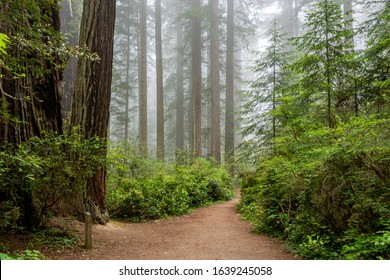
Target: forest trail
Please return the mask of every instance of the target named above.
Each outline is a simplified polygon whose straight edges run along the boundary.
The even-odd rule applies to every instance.
[[[230,201],[205,208],[195,210],[190,214],[165,220],[148,223],[132,223],[112,222],[104,226],[100,225],[93,225],[93,236],[94,248],[90,250],[85,250],[81,248],[69,250],[51,252],[47,257],[54,259],[112,259],[153,260],[163,259],[170,260],[187,260],[191,259],[198,260],[228,260],[295,259],[293,255],[285,251],[283,243],[274,239],[253,233],[249,223],[242,220],[235,210],[235,206],[240,198],[236,198]],[[79,233],[83,234],[83,224],[79,223]]]

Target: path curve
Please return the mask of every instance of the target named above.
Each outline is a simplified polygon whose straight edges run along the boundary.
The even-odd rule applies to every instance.
[[[51,252],[51,259],[75,259],[156,260],[162,259],[171,260],[259,260],[263,259],[272,260],[276,259],[283,260],[296,259],[293,255],[286,251],[282,242],[275,239],[253,233],[250,224],[240,218],[235,209],[238,198],[227,202],[196,210],[186,215],[165,220],[148,223],[126,223],[112,222],[104,226],[100,225],[93,225],[93,236],[94,248],[90,250],[79,248],[70,250]],[[78,224],[79,234],[83,234],[82,224]]]

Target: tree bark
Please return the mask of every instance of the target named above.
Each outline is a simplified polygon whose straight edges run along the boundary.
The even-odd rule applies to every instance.
[[[147,110],[147,50],[147,0],[141,0],[140,3],[140,33],[139,31],[140,39],[140,45],[139,78],[139,82],[140,86],[139,93],[139,131],[140,151],[142,155],[147,155],[148,148],[147,137],[148,139],[147,121],[148,117]]]
[[[211,155],[219,164],[221,161],[221,143],[220,104],[220,88],[219,55],[219,15],[218,0],[209,0],[210,12],[211,27],[210,38],[210,48],[211,80],[211,116],[212,120],[211,123]]]
[[[184,64],[183,46],[183,24],[181,19],[182,7],[182,0],[177,0],[176,6],[178,18],[176,23],[177,41],[177,53],[176,76],[176,111],[176,149],[180,150],[184,150],[184,69],[183,62]]]
[[[192,7],[193,11],[192,22],[192,92],[191,90],[192,96],[192,119],[191,128],[192,132],[191,134],[193,138],[192,143],[192,150],[195,157],[200,157],[202,153],[201,150],[201,98],[202,84],[201,53],[202,49],[201,26],[200,14],[201,12],[201,4],[200,0],[192,0]]]
[[[157,103],[157,159],[163,160],[165,156],[165,146],[164,139],[165,135],[164,122],[164,103],[163,80],[163,70],[162,47],[162,43],[161,20],[161,0],[155,0],[155,25],[156,47],[156,69]]]
[[[116,5],[114,0],[84,0],[82,20],[80,30],[80,46],[86,46],[100,57],[99,61],[95,61],[87,59],[79,59],[77,70],[77,77],[73,99],[71,122],[72,127],[79,127],[82,134],[87,138],[98,136],[103,139],[107,138],[109,119],[109,112],[111,89],[113,50],[113,43]],[[106,184],[106,170],[105,166],[99,166],[93,177],[87,180],[83,203],[84,209],[79,209],[83,212],[90,212],[95,223],[105,224],[108,220],[108,215],[105,204]]]
[[[234,74],[234,11],[235,0],[228,0],[227,23],[227,40],[226,63],[226,102],[225,125],[225,160],[227,163],[231,163],[234,157],[235,139],[235,126],[234,105],[235,101],[234,88],[235,75]]]
[[[62,134],[61,101],[61,84],[62,72],[59,67],[62,62],[58,53],[54,52],[49,55],[41,55],[44,51],[20,45],[16,40],[9,44],[7,50],[8,56],[12,58],[17,65],[19,73],[25,76],[16,77],[5,68],[0,67],[0,146],[7,143],[18,144],[24,142],[35,136],[41,136],[43,131],[55,131]],[[12,36],[17,36],[21,39],[32,40],[43,48],[49,41],[55,45],[55,38],[50,35],[37,36],[32,30],[37,26],[43,26],[50,31],[41,33],[46,34],[60,31],[60,24],[57,0],[50,3],[33,3],[34,9],[18,1],[5,1],[0,3],[0,11],[4,20],[0,24],[0,32],[9,35],[12,42]],[[34,202],[34,192],[24,185],[18,191],[18,205],[21,210],[23,223],[28,227],[35,227],[40,225],[40,217],[37,207]]]

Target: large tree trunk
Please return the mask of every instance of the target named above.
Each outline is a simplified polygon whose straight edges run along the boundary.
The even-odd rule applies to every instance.
[[[234,102],[235,104],[234,85],[235,78],[234,71],[234,4],[235,0],[228,0],[227,25],[227,40],[226,63],[226,102],[225,125],[225,162],[230,163],[233,161],[235,144],[235,127]]]
[[[183,45],[183,24],[181,19],[182,7],[182,0],[177,0],[177,12],[178,18],[176,23],[177,35],[177,54],[176,77],[176,111],[176,149],[183,150],[184,146],[184,69],[183,62],[184,64]]]
[[[1,1],[0,6],[0,12],[4,21],[0,21],[0,32],[9,35],[11,41],[7,49],[8,61],[13,60],[15,65],[10,67],[21,67],[17,70],[20,76],[16,77],[5,68],[0,67],[0,146],[9,143],[17,144],[26,141],[35,136],[41,136],[42,131],[54,131],[62,133],[61,101],[61,88],[60,83],[62,72],[59,67],[61,63],[58,53],[47,54],[41,55],[45,52],[29,46],[23,46],[19,43],[24,40],[30,40],[43,48],[49,41],[54,44],[59,43],[49,35],[38,36],[35,32],[26,33],[38,26],[44,26],[52,32],[59,32],[60,26],[57,1],[50,3],[34,3],[34,9],[18,1]],[[22,185],[18,194],[18,206],[22,210],[24,226],[32,227],[40,226],[40,219],[37,207],[34,203],[34,194],[28,186]],[[18,40],[14,40],[14,36],[18,36]]]
[[[77,77],[73,99],[72,108],[71,123],[72,127],[78,126],[85,137],[89,138],[97,136],[106,140],[108,132],[112,72],[113,50],[113,41],[115,21],[115,15],[116,5],[114,0],[84,0],[84,5],[80,33],[80,45],[88,47],[91,51],[96,53],[100,57],[99,61],[94,61],[87,59],[79,59],[77,71]],[[106,182],[106,168],[103,166],[97,168],[95,175],[86,182],[86,188],[84,196],[84,208],[79,210],[91,212],[94,222],[103,224],[108,221],[108,215],[105,204]]]
[[[140,150],[143,155],[146,155],[148,150],[147,145],[147,137],[148,139],[147,130],[147,68],[147,0],[141,0],[140,3],[140,30],[139,34],[140,36],[140,54],[139,67],[139,87],[140,85],[139,94],[139,132]]]
[[[162,49],[162,44],[161,21],[161,0],[155,0],[155,25],[156,47],[156,66],[157,100],[157,159],[163,160],[165,155],[165,148],[164,139],[165,135],[164,122],[164,104],[163,81],[163,72]]]
[[[201,97],[202,85],[201,52],[202,48],[201,29],[201,22],[200,17],[201,11],[201,4],[200,0],[192,0],[193,17],[192,18],[192,92],[192,121],[190,124],[192,132],[191,134],[193,138],[192,143],[192,150],[195,157],[200,157],[202,153],[201,150]]]
[[[220,93],[219,58],[219,15],[218,0],[209,0],[210,12],[211,27],[210,38],[210,42],[211,84],[211,151],[211,155],[219,164],[221,161],[221,139],[220,116]]]

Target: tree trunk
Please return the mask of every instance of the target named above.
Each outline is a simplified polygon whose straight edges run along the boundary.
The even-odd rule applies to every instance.
[[[161,0],[155,0],[155,25],[156,47],[156,66],[157,100],[157,159],[162,160],[164,159],[165,149],[164,138],[165,134],[164,130],[164,104],[163,81],[163,72],[162,49],[162,45],[161,22]]]
[[[129,23],[127,33],[127,38],[126,45],[127,43],[126,50],[126,73],[125,88],[126,86],[125,95],[125,110],[124,131],[124,139],[125,143],[128,143],[129,139],[129,117],[130,111],[129,113],[130,107],[129,109],[130,88],[130,54],[131,34],[131,26]]]
[[[235,139],[235,126],[234,105],[235,101],[234,90],[234,83],[235,79],[234,70],[234,11],[235,0],[228,0],[227,23],[227,40],[226,63],[226,102],[225,125],[225,160],[228,164],[232,162],[234,157]]]
[[[193,140],[192,143],[192,150],[195,157],[200,157],[202,153],[201,152],[201,98],[202,84],[201,53],[202,49],[201,26],[201,22],[200,18],[201,10],[201,4],[200,0],[192,0],[193,17],[192,18],[192,92],[192,120],[191,127]]]
[[[140,87],[139,92],[139,131],[140,151],[142,155],[147,155],[148,150],[147,137],[148,139],[147,130],[147,117],[148,119],[147,110],[147,0],[141,0],[140,3],[140,33],[139,31],[140,39],[140,44],[139,77],[139,83]]]
[[[97,53],[99,57],[99,61],[94,61],[86,59],[79,59],[77,71],[77,77],[73,99],[71,122],[72,127],[78,126],[85,137],[89,138],[97,136],[106,140],[108,131],[112,72],[113,50],[113,41],[115,21],[115,15],[116,5],[114,0],[84,0],[82,20],[80,30],[80,46],[86,46],[93,52]],[[84,196],[84,209],[79,210],[90,212],[95,223],[105,224],[108,220],[108,215],[105,204],[106,182],[106,168],[103,166],[97,168],[95,175],[86,181],[86,188]]]
[[[55,131],[62,134],[61,99],[61,88],[60,83],[62,72],[59,67],[62,62],[56,52],[42,55],[42,50],[26,46],[21,46],[18,42],[11,42],[7,49],[8,56],[12,58],[20,70],[19,74],[25,75],[16,78],[4,68],[0,67],[0,145],[7,143],[17,144],[26,141],[35,136],[41,136],[42,131]],[[50,3],[34,3],[36,10],[23,3],[12,1],[0,2],[1,18],[5,20],[0,23],[0,32],[8,34],[12,41],[12,37],[17,35],[21,39],[33,40],[37,44],[45,46],[49,40],[55,45],[55,37],[48,35],[37,36],[32,30],[38,26],[44,26],[52,32],[60,32],[60,24],[57,0]],[[40,219],[37,207],[34,202],[34,192],[27,186],[22,185],[18,194],[18,203],[23,215],[22,219],[24,224],[29,227],[39,226]]]
[[[352,0],[344,0],[343,5],[343,10],[345,17],[344,19],[346,23],[346,26],[345,26],[348,31],[353,32],[353,9]],[[357,118],[359,111],[358,96],[357,91],[356,89],[353,89],[353,101],[354,113]],[[349,51],[353,52],[354,50],[354,38],[352,35],[348,40],[349,47]],[[356,81],[355,83],[354,87],[355,85],[356,87]]]
[[[211,29],[210,35],[211,75],[211,119],[212,117],[211,126],[211,155],[219,164],[221,161],[221,142],[220,119],[220,89],[219,56],[219,13],[218,0],[209,0],[210,11]]]
[[[177,53],[176,76],[176,111],[176,149],[180,150],[184,150],[184,69],[183,62],[184,64],[183,45],[183,24],[181,19],[182,7],[182,0],[177,0],[177,12],[178,18],[176,23],[177,37]]]

